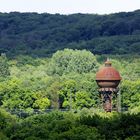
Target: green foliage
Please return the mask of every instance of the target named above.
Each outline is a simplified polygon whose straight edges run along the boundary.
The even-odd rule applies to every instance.
[[[129,111],[133,114],[138,114],[140,111],[140,105],[134,107]]]
[[[0,57],[0,105],[3,109],[0,108],[0,140],[58,140],[62,139],[75,140],[113,140],[127,140],[140,140],[140,92],[140,67],[139,46],[140,38],[139,34],[140,29],[138,17],[140,10],[132,12],[104,15],[88,15],[83,14],[63,15],[40,14],[34,13],[20,13],[16,12],[7,14],[2,12],[0,15],[0,29],[1,33],[0,44],[0,51],[2,54]],[[120,88],[122,107],[128,110],[132,114],[124,113],[106,113],[102,112],[101,104],[98,92],[98,88],[95,79],[95,75],[98,67],[101,66],[108,56],[111,60],[114,67],[119,70],[122,77]],[[67,112],[49,111],[58,109],[67,110]],[[10,114],[20,115],[20,119],[13,116]],[[41,58],[45,56],[50,56],[54,53],[51,58]],[[95,54],[108,54],[95,56],[91,52]],[[6,55],[11,58],[7,60]],[[7,113],[5,109],[12,113]]]
[[[52,133],[52,137],[51,135],[50,139],[58,140],[61,139],[78,140],[80,139],[81,140],[89,139],[87,140],[98,140],[96,139],[101,140],[105,139],[101,136],[100,135],[98,132],[99,131],[95,128],[90,128],[86,126],[82,125],[78,127],[74,127],[68,131],[59,133]]]
[[[122,107],[128,108],[128,109],[131,114],[121,113],[123,114],[113,113],[107,113],[102,112],[100,99],[98,93],[95,77],[96,68],[102,64],[106,57],[107,56],[96,56],[96,57],[87,51],[73,50],[66,49],[63,51],[58,51],[50,58],[43,59],[39,58],[34,59],[28,56],[20,57],[13,60],[6,60],[9,65],[10,77],[0,82],[0,105],[13,114],[17,114],[21,118],[19,119],[7,113],[4,109],[0,109],[0,138],[3,140],[46,140],[44,139],[52,140],[67,139],[72,140],[87,139],[96,140],[129,139],[139,139],[140,137],[139,133],[140,129],[139,123],[140,117],[140,100],[139,93],[140,89],[139,68],[139,56],[134,58],[129,56],[110,56],[113,66],[119,70],[123,79],[120,85],[120,89],[122,100]],[[46,109],[66,109],[68,112],[62,112],[56,111],[52,112]],[[61,71],[61,73],[52,73],[48,75],[49,70],[55,70],[57,65],[57,71]],[[88,66],[95,63],[94,67],[88,67]],[[86,64],[87,65],[88,71],[84,70]],[[58,66],[61,61],[62,67]],[[67,61],[63,58],[68,58],[68,61]],[[53,56],[57,56],[55,60]],[[71,71],[71,67],[75,68]],[[86,60],[91,61],[86,63]],[[66,69],[70,67],[70,69]]]
[[[16,116],[13,116],[9,113],[4,110],[5,109],[0,108],[0,140],[9,140],[8,136],[9,136],[11,132],[12,134],[13,128],[13,127],[18,119],[17,120]]]
[[[0,130],[4,130],[3,131],[9,127],[11,125],[13,125],[16,120],[16,117],[15,116],[11,116],[10,113],[6,112],[4,109],[0,108]]]
[[[48,108],[50,106],[50,102],[48,98],[47,97],[45,98],[38,99],[34,102],[33,107],[33,108],[44,109]]]
[[[1,21],[0,28],[1,34],[0,43],[0,53],[6,53],[8,57],[16,58],[14,56],[25,55],[29,55],[35,57],[40,57],[49,56],[58,50],[66,48],[75,49],[86,49],[97,54],[139,54],[140,46],[139,48],[140,36],[139,15],[140,11],[139,10],[132,12],[122,12],[114,14],[107,15],[87,14],[77,14],[67,15],[53,14],[55,15],[45,13],[41,14],[33,13],[20,13],[16,12],[6,13],[0,13],[0,20]]]
[[[126,139],[133,136],[139,137],[139,132],[138,132],[140,128],[139,125],[139,119],[138,121],[139,115],[121,114],[112,114],[108,115],[111,117],[107,117],[107,114],[105,114],[102,117],[96,114],[92,116],[85,116],[80,119],[80,123],[85,125],[95,127],[99,130],[100,134],[105,136],[105,139],[111,140],[112,139]]]
[[[4,83],[4,82],[0,84],[0,88],[1,102],[1,106],[8,109],[12,111],[13,110],[17,111],[24,110],[25,112],[32,111],[29,109],[45,109],[49,107],[50,106],[50,102],[46,95],[45,95],[42,93],[36,91],[32,91],[32,90],[24,86],[21,80],[19,79],[12,79],[8,81]]]
[[[4,81],[0,81],[0,105],[16,115],[16,113],[20,116],[27,116],[23,113],[30,115],[37,112],[41,112],[47,109],[71,109],[76,111],[80,110],[84,108],[92,108],[101,110],[101,103],[98,92],[98,88],[95,79],[95,72],[96,67],[101,66],[106,57],[104,55],[96,57],[87,51],[73,50],[66,49],[63,51],[59,51],[54,54],[52,58],[41,59],[39,58],[34,59],[28,56],[21,56],[20,57],[10,61],[6,60],[9,65],[10,77]],[[120,71],[122,78],[121,86],[120,88],[122,96],[122,107],[129,109],[132,113],[137,113],[138,111],[140,101],[139,100],[139,66],[139,58],[137,55],[135,58],[126,56],[114,56],[109,56],[115,68]],[[54,70],[54,68],[61,70],[61,75],[55,74],[48,75],[49,70]],[[87,67],[94,62],[94,67]],[[85,66],[90,69],[85,73]],[[63,67],[58,66],[59,63],[59,66],[61,61]],[[73,61],[78,60],[78,65]],[[86,62],[85,58],[86,58],[91,62]],[[68,62],[63,58],[68,58]],[[73,66],[73,70],[68,68]],[[72,61],[74,63],[69,63]],[[55,67],[51,67],[52,65]],[[80,60],[81,58],[81,64]]]
[[[59,95],[62,103],[62,107],[67,108],[71,108],[72,110],[75,98],[76,90],[76,81],[72,80],[67,80],[69,81],[66,81],[63,83],[59,92]]]
[[[0,140],[9,140],[9,138],[1,132],[0,133]]]
[[[91,94],[84,91],[81,91],[80,93],[80,91],[76,93],[75,102],[76,105],[75,106],[79,109],[81,109],[85,107],[86,108],[94,107],[95,103],[95,100],[92,99],[92,95]]]
[[[63,51],[58,51],[52,56],[49,67],[48,72],[48,73],[52,75],[56,74],[60,75],[67,74],[71,72],[80,73],[87,73],[93,71],[95,71],[97,68],[98,64],[95,57],[91,52],[84,50],[81,51],[79,50],[64,49]]]
[[[124,81],[121,86],[121,90],[123,98],[123,105],[127,107],[130,107],[131,109],[133,108],[138,107],[140,106],[139,102],[140,104],[140,85],[139,87],[140,83],[140,80],[136,80],[138,81]]]
[[[6,130],[5,133],[0,133],[0,135],[4,138],[12,140],[16,140],[20,139],[21,140],[27,139],[43,140],[47,139],[52,140],[66,139],[73,140],[77,140],[81,139],[83,140],[87,139],[92,140],[102,140],[109,139],[107,140],[118,139],[138,139],[140,136],[139,132],[140,128],[140,124],[139,122],[140,118],[140,114],[135,115],[133,114],[125,114],[111,113],[107,114],[105,113],[101,114],[86,114],[82,115],[80,111],[79,114],[77,114],[70,112],[60,112],[56,111],[48,114],[44,114],[36,115],[29,117],[23,120],[18,121],[16,120],[12,125],[8,131],[9,132],[8,134]],[[9,124],[8,122],[7,126],[8,128]]]
[[[8,61],[5,54],[1,54],[0,59],[0,79],[2,79],[7,78],[10,74],[9,66]]]

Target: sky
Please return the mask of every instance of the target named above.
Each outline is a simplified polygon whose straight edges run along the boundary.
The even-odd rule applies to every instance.
[[[56,13],[65,14],[82,13],[101,14],[107,14],[119,12],[124,12],[133,11],[139,9],[140,9],[140,0],[0,0],[0,12],[12,12],[16,11],[21,12],[31,12],[46,13],[50,13],[54,14]]]

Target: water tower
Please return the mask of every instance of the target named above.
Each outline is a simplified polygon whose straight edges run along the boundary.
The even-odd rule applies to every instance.
[[[107,59],[106,63],[105,61],[105,66],[100,69],[96,74],[96,81],[99,87],[99,92],[101,96],[103,103],[103,107],[106,112],[111,112],[112,110],[112,98],[114,93],[116,96],[119,90],[118,86],[121,80],[121,77],[119,73],[116,69],[112,67],[112,65],[111,61]]]

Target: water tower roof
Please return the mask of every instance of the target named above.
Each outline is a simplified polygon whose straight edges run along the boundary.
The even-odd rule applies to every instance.
[[[112,80],[110,81],[114,80],[112,81],[117,80],[121,80],[121,77],[118,71],[113,67],[112,68],[112,64],[111,61],[107,59],[106,63],[105,61],[105,66],[100,69],[96,74],[96,80],[107,80],[109,81]]]

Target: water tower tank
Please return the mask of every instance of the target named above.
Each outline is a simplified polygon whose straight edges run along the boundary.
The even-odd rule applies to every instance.
[[[96,81],[99,87],[103,89],[108,89],[112,90],[116,88],[117,88],[118,84],[119,85],[121,78],[121,77],[118,71],[113,67],[112,68],[112,64],[108,59],[105,63],[105,66],[100,69],[96,74]]]

